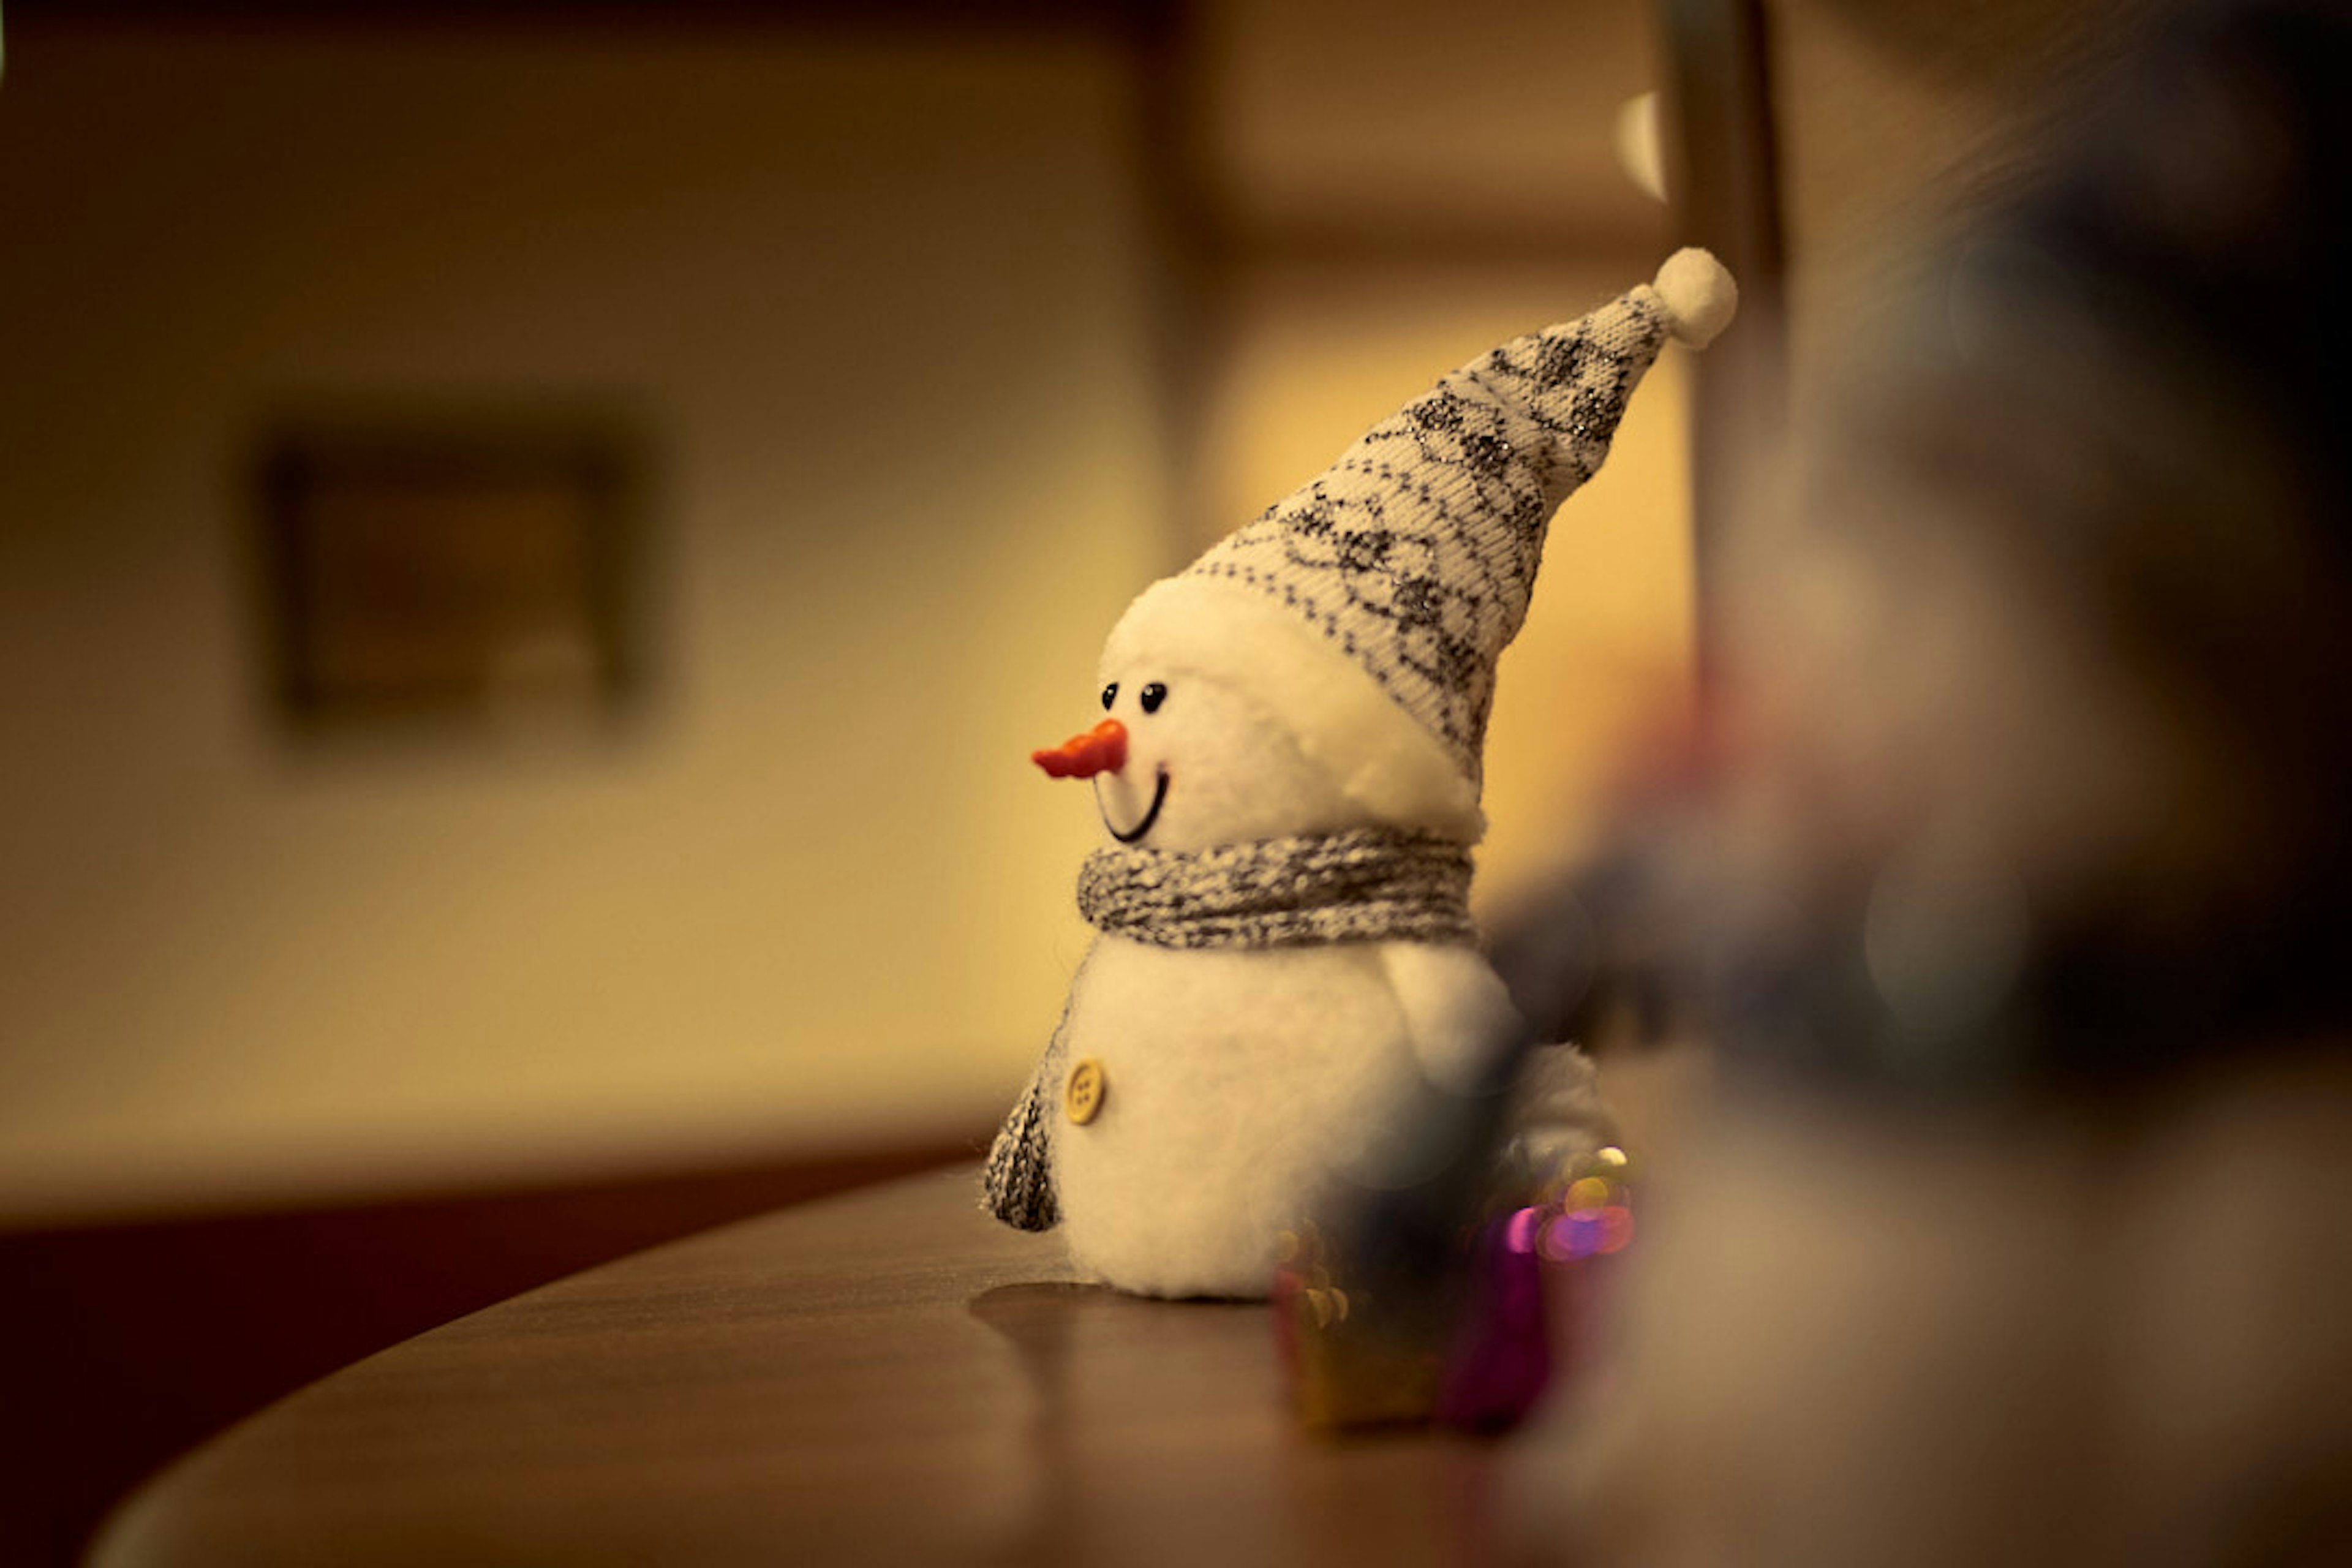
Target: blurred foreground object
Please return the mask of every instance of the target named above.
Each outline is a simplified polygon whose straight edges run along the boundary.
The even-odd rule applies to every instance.
[[[1580,1547],[1653,1564],[2312,1563],[2352,1557],[2352,1064],[2345,1051],[2352,931],[2352,572],[2347,569],[2347,279],[2352,278],[2352,15],[2339,5],[2248,3],[2186,12],[2109,83],[2050,182],[1975,231],[1917,303],[1912,336],[1863,345],[1844,395],[1798,432],[1785,492],[1732,540],[1730,645],[1688,797],[1654,801],[1623,842],[1644,932],[1671,934],[1671,966],[1724,1052],[1727,1085],[1697,1157],[1659,1173],[1611,1401],[1563,1414]],[[1550,1540],[1564,1479],[1555,1453],[1526,1475]]]
[[[1289,1240],[1273,1292],[1277,1341],[1301,1421],[1324,1430],[1429,1421],[1475,1431],[1512,1426],[1535,1407],[1559,1373],[1575,1373],[1616,1258],[1634,1234],[1627,1155],[1611,1144],[1572,1160],[1522,1207],[1497,1201],[1509,1184],[1488,1179],[1484,1187],[1492,1211],[1424,1247],[1411,1247],[1416,1226],[1399,1224],[1394,1204],[1372,1206],[1339,1246],[1313,1228]]]

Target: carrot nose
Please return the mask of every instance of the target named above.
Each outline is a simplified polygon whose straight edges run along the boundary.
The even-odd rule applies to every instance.
[[[1115,719],[1105,719],[1091,731],[1071,738],[1057,748],[1034,752],[1031,758],[1052,778],[1088,778],[1101,773],[1117,771],[1124,765],[1127,754],[1127,730]]]

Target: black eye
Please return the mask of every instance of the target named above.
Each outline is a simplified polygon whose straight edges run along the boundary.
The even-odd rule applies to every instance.
[[[1101,705],[1107,710],[1112,707],[1118,690],[1118,683],[1112,681],[1104,688],[1101,694]]]
[[[1145,713],[1152,713],[1158,710],[1168,696],[1168,688],[1161,682],[1151,682],[1143,687],[1139,694],[1140,706]]]

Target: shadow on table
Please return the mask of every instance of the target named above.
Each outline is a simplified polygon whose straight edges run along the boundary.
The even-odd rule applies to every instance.
[[[1024,1499],[996,1554],[1010,1562],[1260,1562],[1307,1563],[1394,1561],[1481,1564],[1509,1561],[1494,1531],[1494,1444],[1447,1434],[1404,1428],[1337,1439],[1307,1433],[1292,1416],[1267,1308],[1263,1302],[1153,1301],[1097,1286],[1056,1281],[997,1287],[971,1299],[970,1315],[1000,1334],[1016,1357],[1033,1398]]]

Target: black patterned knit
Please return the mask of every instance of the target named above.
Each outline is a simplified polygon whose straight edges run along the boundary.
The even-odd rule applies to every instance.
[[[1106,933],[1166,948],[1266,948],[1361,941],[1405,941],[1460,944],[1477,941],[1467,901],[1473,867],[1467,847],[1439,837],[1366,827],[1330,835],[1286,837],[1187,852],[1129,847],[1099,849],[1084,863],[1077,886],[1080,913]]]
[[[1643,285],[1579,320],[1520,337],[1463,367],[1360,438],[1323,474],[1204,553],[1188,574],[1223,579],[1265,594],[1322,632],[1378,680],[1399,705],[1444,743],[1467,777],[1477,780],[1497,657],[1524,623],[1552,512],[1601,466],[1633,391],[1669,335],[1669,319],[1653,289]]]

